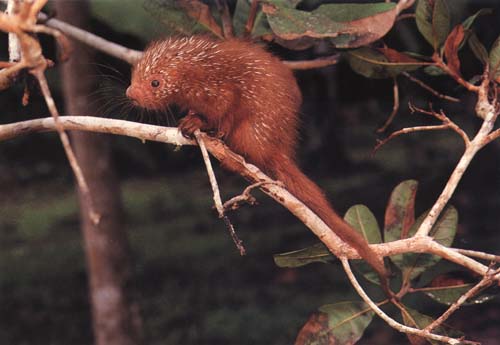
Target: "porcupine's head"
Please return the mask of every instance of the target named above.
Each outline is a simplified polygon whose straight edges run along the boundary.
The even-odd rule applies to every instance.
[[[169,38],[165,40],[154,42],[147,48],[142,57],[133,67],[132,72],[131,83],[126,92],[127,97],[132,100],[134,104],[147,109],[160,110],[173,103],[175,96],[179,91],[182,70],[179,65],[183,62],[179,59],[178,44],[178,40]]]

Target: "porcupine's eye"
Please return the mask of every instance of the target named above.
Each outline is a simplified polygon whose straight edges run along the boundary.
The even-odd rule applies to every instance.
[[[151,86],[155,88],[159,86],[160,84],[160,82],[159,81],[155,79],[156,80],[152,80],[151,82]]]

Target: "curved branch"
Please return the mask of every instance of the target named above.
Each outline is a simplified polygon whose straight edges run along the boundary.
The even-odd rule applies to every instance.
[[[466,341],[459,339],[452,338],[431,333],[431,331],[426,329],[422,330],[404,325],[398,322],[389,316],[380,309],[375,302],[370,299],[359,283],[354,275],[347,259],[342,257],[341,261],[345,271],[351,283],[364,302],[368,304],[372,310],[390,326],[399,331],[408,334],[416,335],[428,339],[440,341],[449,344],[475,344],[472,342]]]

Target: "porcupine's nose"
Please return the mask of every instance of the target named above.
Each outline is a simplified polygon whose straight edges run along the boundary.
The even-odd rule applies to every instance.
[[[132,101],[134,105],[139,105],[139,101],[140,97],[138,90],[131,85],[127,88],[126,92],[126,96]]]

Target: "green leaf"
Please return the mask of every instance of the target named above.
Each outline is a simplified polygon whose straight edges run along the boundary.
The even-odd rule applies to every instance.
[[[423,63],[417,62],[389,62],[388,58],[381,52],[372,48],[365,47],[349,51],[344,54],[352,69],[357,73],[369,78],[378,79],[391,78],[403,72],[413,71],[421,67]]]
[[[298,10],[291,8],[265,6],[263,9],[266,14],[270,26],[274,34],[283,39],[288,40],[298,39],[305,36],[315,38],[336,37],[346,26],[345,24],[336,22],[331,20],[327,17],[320,13],[316,13]]]
[[[374,312],[363,302],[357,302],[352,301],[320,306],[318,311],[309,318],[308,322],[304,325],[299,333],[295,343],[298,344],[320,345],[327,344],[355,344],[361,337],[373,318]]]
[[[418,182],[415,180],[406,180],[397,185],[392,192],[386,210],[385,215],[384,238],[386,243],[402,239],[408,237],[409,230],[415,221],[415,215],[414,211],[416,194],[418,186]]]
[[[356,205],[349,208],[344,217],[344,220],[363,236],[369,243],[381,243],[382,241],[380,228],[374,215],[365,205]],[[366,262],[355,260],[354,266],[365,278],[375,284],[379,285],[380,283],[378,275]]]
[[[330,4],[322,5],[312,11],[304,11],[281,5],[274,0],[274,4],[263,4],[262,9],[266,15],[270,26],[274,34],[282,40],[309,40],[321,38],[328,38],[338,48],[354,48],[366,45],[384,36],[393,27],[397,12],[395,3],[357,4]]]
[[[197,33],[202,33],[211,32],[217,36],[222,37],[222,32],[220,27],[215,20],[211,13],[211,10],[209,6],[200,1],[174,0],[145,0],[144,4],[144,8],[162,23],[171,30],[175,32],[187,35],[191,35]]]
[[[364,205],[354,205],[347,211],[343,219],[349,224],[356,230],[363,235],[364,238],[370,243],[380,243],[382,242],[380,230],[379,226],[375,217],[368,207]]]
[[[488,62],[488,53],[486,49],[482,43],[479,40],[476,34],[475,33],[471,33],[468,40],[468,44],[471,50],[479,61],[481,61],[485,66]]]
[[[319,311],[328,314],[329,318],[329,327],[334,335],[336,340],[340,344],[345,344],[349,341],[353,343],[360,339],[366,328],[373,319],[374,313],[365,302],[349,301],[335,304],[325,305],[319,308]]]
[[[418,0],[416,11],[416,21],[418,29],[424,37],[433,47],[436,52],[439,49],[445,41],[451,29],[451,23],[450,12],[446,0]]]
[[[483,8],[478,11],[473,15],[468,17],[467,19],[462,22],[464,29],[470,29],[470,28],[474,22],[479,16],[492,14],[493,12],[493,10],[488,8]]]
[[[380,2],[378,3],[354,4],[347,3],[345,4],[327,4],[321,5],[313,12],[321,13],[336,22],[349,22],[372,16],[393,10],[397,4],[390,2]]]
[[[354,343],[359,340],[370,323],[372,321],[374,313],[366,303],[362,302],[354,302],[344,302],[333,304],[328,304],[320,307],[318,311],[328,314],[328,325],[335,338],[335,343],[341,344]]]
[[[495,41],[493,44],[489,54],[489,58],[490,74],[495,81],[500,82],[500,35]]]
[[[433,255],[422,253],[408,253],[410,254],[395,255],[390,257],[391,261],[403,272],[403,277],[404,281],[412,280],[418,276],[441,260],[440,256]],[[429,235],[433,237],[435,241],[445,246],[451,246],[452,243],[456,234],[458,222],[458,211],[452,206],[450,206],[445,209],[440,217],[431,230]],[[428,211],[420,216],[410,229],[408,236],[409,237],[414,235],[428,214]]]
[[[474,284],[460,284],[462,285],[445,286],[422,288],[418,290],[424,293],[428,296],[434,300],[438,302],[446,305],[450,305],[457,301],[458,299],[474,286]],[[471,299],[466,302],[465,305],[469,305],[478,304],[484,303],[494,298],[496,296],[489,294],[481,294],[475,296]]]
[[[321,263],[326,263],[335,260],[335,256],[331,254],[323,243],[319,243],[310,247],[298,250],[280,254],[277,254],[273,256],[275,263],[278,267],[300,267],[312,263],[320,262]]]
[[[463,47],[468,41],[471,36],[471,35],[475,35],[473,31],[470,29],[472,25],[477,18],[478,17],[482,15],[491,14],[493,11],[490,9],[481,9],[471,16],[462,22],[462,25],[465,31],[465,37],[463,41],[461,43],[458,49],[460,51]]]

